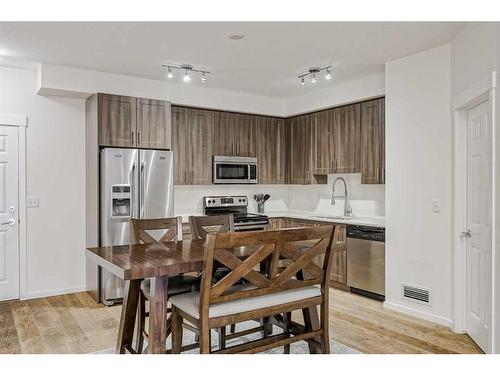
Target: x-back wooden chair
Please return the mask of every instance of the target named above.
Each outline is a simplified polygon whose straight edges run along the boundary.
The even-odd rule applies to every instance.
[[[219,233],[234,232],[234,218],[232,214],[227,214],[225,215],[195,216],[190,216],[189,221],[191,234],[193,239],[200,239],[205,240],[209,233]]]
[[[223,214],[221,215],[195,216],[189,216],[190,231],[193,239],[197,239],[206,240],[208,234],[213,233],[225,233],[234,231],[234,218],[232,214]],[[224,349],[226,340],[231,338],[226,336],[226,328],[221,326],[218,330],[219,340],[220,346]],[[228,269],[224,267],[213,271],[213,278],[216,280],[222,278],[227,273]],[[230,334],[234,334],[236,329],[235,324],[230,325]],[[195,341],[199,341],[199,334],[195,331]]]
[[[182,217],[173,217],[171,218],[145,219],[131,219],[130,240],[130,244],[138,244],[142,243],[149,244],[172,241],[182,241]],[[143,349],[144,338],[148,336],[145,328],[145,320],[149,313],[147,312],[145,307],[150,291],[150,281],[145,279],[141,286],[138,309],[138,321],[136,345],[136,353],[142,353]],[[182,293],[190,292],[200,282],[198,277],[183,275],[170,276],[168,282],[168,297]],[[167,327],[167,338],[171,329],[171,322],[170,318],[166,321]]]
[[[328,316],[328,294],[332,241],[334,230],[333,225],[304,228],[249,232],[242,232],[208,235],[205,245],[205,257],[200,292],[193,292],[172,297],[172,352],[179,353],[182,331],[182,324],[184,319],[200,329],[200,353],[254,353],[282,346],[289,352],[289,344],[301,340],[305,340],[325,353],[329,353]],[[239,345],[216,351],[211,350],[208,330],[230,324],[271,316],[283,313],[283,333],[273,335]],[[320,305],[320,327],[316,328],[308,321],[303,326],[290,320],[291,311],[315,308]],[[210,277],[215,262],[221,263],[231,270],[225,277],[214,283]],[[247,259],[241,260],[234,253],[234,249],[242,246],[255,247],[255,251]],[[253,268],[267,258],[270,263],[268,273],[264,274],[258,272]],[[279,260],[284,257],[289,258],[290,262],[284,269],[280,269]],[[245,279],[248,283],[237,285],[240,279]]]

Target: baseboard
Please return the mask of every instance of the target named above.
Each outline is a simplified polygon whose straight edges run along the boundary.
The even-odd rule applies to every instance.
[[[390,302],[384,301],[383,305],[385,308],[403,313],[436,323],[452,328],[452,322],[450,319],[418,310],[410,307],[404,306]]]
[[[61,289],[57,289],[42,291],[28,292],[26,298],[24,299],[30,299],[41,298],[65,294],[83,292],[87,290],[88,289],[84,286],[79,286],[81,287],[69,288]]]

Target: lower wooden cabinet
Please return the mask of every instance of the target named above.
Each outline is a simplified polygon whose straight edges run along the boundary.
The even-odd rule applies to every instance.
[[[340,231],[337,232],[337,235],[334,239],[336,245],[333,250],[331,255],[332,257],[332,265],[330,277],[330,280],[340,284],[346,285],[347,281],[347,232],[345,224],[334,224],[340,227]],[[330,224],[330,223],[313,220],[298,219],[282,217],[284,218],[269,218],[269,229],[294,228]]]
[[[332,253],[332,257],[331,280],[341,284],[347,284],[347,231],[345,225],[340,225],[340,230],[333,240],[336,246],[334,246]]]

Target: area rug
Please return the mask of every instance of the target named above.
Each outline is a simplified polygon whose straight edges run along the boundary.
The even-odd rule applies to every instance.
[[[330,350],[332,354],[361,354],[360,352],[330,338]],[[242,344],[246,342],[261,338],[261,333],[255,333],[250,335],[233,339],[227,341],[227,347]],[[308,354],[309,352],[308,344],[302,341],[290,344],[290,354]],[[194,343],[194,333],[193,333],[185,329],[183,331],[183,345],[191,344]],[[237,330],[245,330],[256,326],[256,323],[252,322],[246,322],[237,324]],[[283,349],[282,347],[263,352],[262,354],[283,354]],[[91,353],[92,354],[115,354],[115,348],[110,348],[104,350]],[[212,332],[212,345],[216,351],[218,347],[218,335]],[[183,354],[195,354],[199,353],[199,349],[195,349],[181,353]],[[273,327],[273,335],[283,331],[279,327]],[[167,340],[167,348],[171,348],[171,336]]]

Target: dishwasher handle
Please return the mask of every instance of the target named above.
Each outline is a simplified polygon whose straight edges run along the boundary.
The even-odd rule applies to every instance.
[[[347,238],[355,238],[376,241],[381,242],[385,242],[385,228],[379,227],[370,227],[354,225],[347,225]]]

